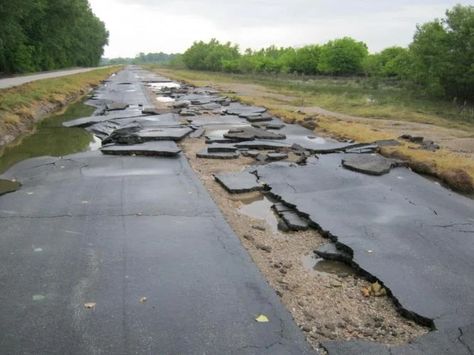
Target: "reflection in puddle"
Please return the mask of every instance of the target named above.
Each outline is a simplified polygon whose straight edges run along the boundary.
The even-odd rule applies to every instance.
[[[332,260],[326,260],[319,258],[314,255],[310,254],[311,255],[306,255],[301,258],[302,263],[306,270],[316,273],[334,274],[343,277],[351,275],[356,275],[355,270],[346,264],[338,261]]]
[[[63,122],[81,117],[85,117],[89,116],[95,111],[94,107],[85,105],[80,101],[69,106],[64,113],[46,118],[37,124],[34,133],[20,138],[15,142],[5,148],[2,155],[0,155],[0,172],[3,172],[18,162],[31,158],[39,156],[63,156],[79,152],[90,150],[95,147],[95,140],[89,132],[82,128],[67,128],[62,126]]]
[[[271,228],[274,233],[278,233],[278,220],[271,207],[273,203],[270,199],[263,195],[259,193],[258,195],[250,195],[247,197],[242,199],[238,199],[244,204],[238,209],[239,212],[252,218],[257,219],[264,220]]]
[[[223,139],[224,134],[226,134],[227,133],[229,129],[215,129],[209,130],[211,129],[206,129],[206,137],[210,139]]]
[[[149,83],[148,86],[155,90],[160,90],[164,88],[180,88],[181,86],[180,84],[172,82],[161,82],[157,83]]]
[[[324,138],[320,137],[312,136],[308,136],[305,138],[313,143],[318,144],[326,144],[327,141]]]
[[[206,127],[206,136],[210,139],[223,139],[225,134],[231,129],[238,128],[249,127],[251,126],[245,123],[225,124],[211,124],[213,123],[209,121],[210,125],[206,125],[206,121],[201,124]]]
[[[21,185],[17,182],[16,181],[6,180],[0,179],[0,195],[2,195],[8,193],[13,192],[19,189]]]
[[[170,97],[163,96],[159,96],[155,99],[159,102],[166,103],[175,102],[175,99]]]

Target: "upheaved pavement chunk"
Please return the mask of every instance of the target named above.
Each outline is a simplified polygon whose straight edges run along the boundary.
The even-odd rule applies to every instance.
[[[158,141],[156,142],[146,142],[141,144],[133,145],[118,145],[114,144],[105,146],[101,149],[102,153],[106,154],[115,155],[132,155],[155,156],[175,156],[179,154],[181,150],[174,141]]]
[[[333,260],[345,262],[350,262],[352,258],[349,254],[342,250],[337,248],[335,243],[328,243],[323,245],[316,250],[314,251],[316,255],[324,259],[331,260]]]
[[[129,107],[129,105],[125,103],[115,102],[114,103],[110,103],[106,105],[106,110],[109,111],[113,111],[124,110]]]
[[[404,168],[397,169],[383,176],[372,176],[351,171],[340,166],[341,159],[345,158],[345,154],[332,154],[308,159],[307,166],[295,166],[280,163],[257,167],[258,176],[271,189],[271,193],[306,215],[323,230],[335,237],[339,243],[353,252],[353,262],[375,278],[382,281],[385,287],[390,290],[402,309],[420,321],[429,325],[432,321],[437,329],[447,329],[474,322],[474,305],[471,300],[474,293],[474,262],[472,256],[474,252],[474,205],[471,199],[456,194]]]
[[[225,110],[226,113],[232,115],[242,116],[257,115],[266,112],[266,109],[262,107],[259,107],[243,105],[239,103],[231,103]]]
[[[104,143],[135,144],[151,141],[168,140],[179,141],[193,131],[190,127],[177,127],[147,128],[143,129],[139,124],[133,126],[121,128],[113,132],[108,138],[104,140]]]
[[[230,159],[235,159],[239,158],[240,154],[239,152],[211,152],[206,148],[201,151],[195,154],[198,158],[209,159],[223,159],[221,160]]]
[[[272,150],[284,148],[290,148],[290,145],[286,143],[282,142],[267,140],[256,140],[252,141],[246,141],[234,144],[239,148],[260,149],[272,149]]]
[[[237,150],[237,148],[232,144],[224,144],[214,143],[216,144],[211,144],[207,146],[208,153],[209,152],[213,153],[218,152],[236,152]]]
[[[383,175],[389,173],[392,167],[396,166],[396,163],[392,160],[383,157],[377,154],[346,154],[342,160],[342,164],[345,168],[359,172],[371,175]]]
[[[284,135],[258,128],[252,127],[242,127],[240,128],[233,128],[228,131],[228,133],[224,134],[224,138],[235,139],[245,141],[245,140],[264,139],[284,139],[287,137]]]
[[[233,193],[242,193],[262,190],[263,186],[257,181],[257,177],[255,175],[248,172],[243,172],[239,173],[234,173],[218,174],[213,176],[228,192]]]

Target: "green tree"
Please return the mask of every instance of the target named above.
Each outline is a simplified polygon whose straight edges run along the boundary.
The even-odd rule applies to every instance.
[[[87,0],[16,0],[16,1],[0,1],[0,72],[22,72],[54,69],[75,66],[93,66],[98,64],[103,53],[103,47],[107,44],[108,34],[103,23],[93,13]]]
[[[343,38],[334,40],[329,42],[322,46],[319,61],[318,68],[322,73],[327,74],[339,75],[360,74],[363,70],[363,63],[368,54],[367,44],[360,42],[348,37]]]
[[[189,69],[220,71],[224,69],[224,63],[228,63],[230,61],[238,59],[240,56],[238,47],[230,43],[222,44],[214,38],[208,44],[202,41],[196,42],[184,53],[183,58],[184,62]]]
[[[408,49],[395,46],[384,49],[382,52],[375,54],[371,54],[366,57],[363,64],[365,73],[371,76],[404,78],[407,78],[411,64],[411,58]]]
[[[424,86],[430,93],[440,96],[456,97],[473,100],[474,84],[474,7],[457,5],[453,9],[446,12],[446,18],[430,22],[418,27],[410,48],[414,63],[411,74],[416,82]]]

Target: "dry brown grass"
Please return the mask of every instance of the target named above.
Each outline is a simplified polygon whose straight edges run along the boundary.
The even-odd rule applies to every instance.
[[[438,178],[451,188],[457,191],[468,194],[474,193],[474,161],[461,154],[444,149],[433,152],[419,149],[414,145],[401,141],[401,146],[381,149],[381,154],[388,156],[398,157],[408,161],[412,169],[417,172]],[[366,122],[357,122],[320,115],[313,115],[310,120],[316,124],[318,132],[324,132],[332,137],[342,139],[351,139],[358,142],[367,143],[379,140],[398,139],[393,133],[381,130]],[[288,123],[299,123],[307,126],[308,115],[300,111],[298,106],[287,105],[283,109],[280,101],[266,92],[264,87],[261,93],[253,92],[251,96],[228,91],[227,95],[246,104],[265,107],[274,115],[279,117]],[[232,82],[239,82],[239,80],[219,73],[208,73],[166,70],[158,69],[159,72],[176,80],[181,80],[196,86],[213,86],[225,90],[223,83]],[[431,124],[445,126],[445,122],[441,120],[432,120]],[[463,126],[464,129],[470,129],[470,126]]]

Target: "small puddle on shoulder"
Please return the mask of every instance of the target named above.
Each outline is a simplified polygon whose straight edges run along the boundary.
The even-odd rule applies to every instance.
[[[312,273],[318,273],[331,274],[343,277],[356,275],[355,270],[346,264],[342,262],[333,260],[326,260],[322,259],[310,254],[311,255],[304,255],[301,259],[303,265],[305,269]]]
[[[0,196],[4,194],[16,191],[21,187],[21,184],[15,181],[0,179]]]
[[[265,196],[260,193],[254,194],[248,194],[238,199],[243,205],[238,209],[239,213],[243,214],[247,216],[255,219],[264,220],[271,228],[272,232],[276,234],[279,233],[278,228],[278,220],[276,216],[271,208],[274,203],[269,198]]]

